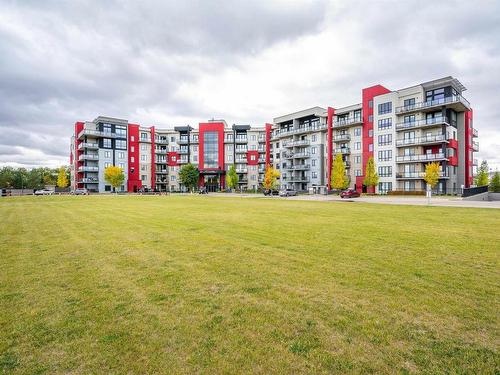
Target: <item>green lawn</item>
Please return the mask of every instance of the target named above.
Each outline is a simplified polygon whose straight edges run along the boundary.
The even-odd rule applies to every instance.
[[[229,373],[499,373],[500,249],[500,210],[379,205],[343,202],[290,201],[276,198],[217,198],[210,196],[122,196],[52,197],[0,198],[0,373]]]

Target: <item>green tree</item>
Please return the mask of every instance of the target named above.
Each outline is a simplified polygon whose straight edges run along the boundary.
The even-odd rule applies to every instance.
[[[349,183],[349,179],[346,173],[345,165],[342,159],[342,155],[340,153],[336,155],[332,165],[331,182],[331,186],[335,189],[344,189],[348,187]]]
[[[488,168],[489,170],[488,165],[486,160],[483,160],[478,170],[475,180],[475,185],[479,186],[483,186],[488,185],[489,181]]]
[[[239,178],[234,165],[232,165],[229,170],[227,175],[226,176],[226,183],[227,187],[231,189],[235,189],[238,186]]]
[[[379,177],[375,169],[375,165],[374,161],[373,156],[370,156],[366,164],[365,177],[363,181],[363,184],[368,187],[372,187],[374,188],[376,187],[379,181]]]
[[[60,188],[65,188],[68,186],[69,182],[69,181],[67,177],[67,172],[65,168],[60,166],[57,181],[57,186]]]
[[[439,178],[440,170],[440,166],[438,162],[434,162],[426,164],[424,178],[425,182],[432,188],[434,188],[438,182]]]
[[[14,185],[14,180],[15,172],[14,168],[10,167],[4,167],[0,169],[0,188],[12,188]]]
[[[115,166],[108,166],[104,171],[104,177],[105,181],[109,183],[113,188],[115,192],[117,188],[123,184],[125,177],[122,168]]]
[[[265,173],[264,181],[263,185],[265,189],[270,190],[275,190],[277,186],[277,180],[280,176],[280,172],[270,165],[267,165]]]
[[[199,172],[197,168],[193,165],[189,163],[189,164],[182,166],[179,172],[179,179],[180,183],[190,190],[192,192],[194,188],[198,185],[199,176]]]
[[[496,193],[500,193],[500,174],[498,170],[494,173],[494,174],[490,182],[490,189],[491,191]]]

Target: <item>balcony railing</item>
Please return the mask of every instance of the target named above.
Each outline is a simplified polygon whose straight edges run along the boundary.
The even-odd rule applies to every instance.
[[[99,158],[98,154],[81,154],[78,159],[79,161],[86,160],[98,160]]]
[[[478,159],[473,159],[473,164],[474,166],[478,166],[479,164],[478,163]]]
[[[474,152],[478,152],[479,150],[479,143],[477,142],[472,142],[472,148]]]
[[[168,144],[168,139],[162,138],[155,138],[155,143],[160,144]]]
[[[285,158],[289,159],[298,158],[306,158],[310,157],[310,152],[294,152],[296,153],[291,152],[289,153],[285,153]]]
[[[93,183],[97,184],[99,182],[97,178],[83,178],[78,181],[80,183]]]
[[[259,136],[258,138],[258,142],[262,143],[266,142],[266,137],[264,136]]]
[[[338,119],[334,121],[333,126],[334,127],[345,127],[363,123],[363,121],[361,117],[351,117],[353,118]]]
[[[345,147],[341,148],[338,148],[334,149],[334,153],[337,154],[349,154],[351,152],[349,147]]]
[[[247,137],[237,137],[239,136],[235,137],[235,142],[238,143],[247,143],[248,139]]]
[[[246,168],[238,168],[237,170],[236,168],[236,173],[247,173],[248,171],[248,169]]]
[[[474,128],[472,130],[472,136],[475,138],[479,137],[478,136],[478,130]]]
[[[470,109],[470,103],[464,98],[460,95],[454,95],[440,99],[429,101],[416,103],[411,105],[396,107],[396,114],[400,114],[408,112],[416,111],[424,109],[432,108],[433,107],[446,105],[448,104],[459,103],[463,104],[466,108]]]
[[[188,144],[189,142],[189,138],[187,137],[181,137],[179,138],[177,143],[180,144]]]
[[[79,168],[78,166],[78,171],[81,172],[98,172],[99,170],[98,166],[80,166]]]
[[[160,164],[166,164],[167,162],[167,160],[162,158],[156,158],[155,161],[155,163]]]
[[[296,164],[298,165],[293,165],[289,166],[286,168],[284,169],[295,170],[308,170],[310,169],[310,165],[308,164]]]
[[[178,153],[181,154],[187,154],[189,152],[188,148],[179,148]]]
[[[341,141],[349,141],[350,139],[350,135],[348,134],[339,134],[334,136],[334,141],[338,142]]]
[[[79,150],[84,148],[93,149],[98,149],[99,147],[100,146],[96,143],[92,143],[84,142],[79,144],[78,147]]]
[[[436,143],[440,143],[447,142],[446,137],[446,136],[442,134],[437,134],[439,135],[433,135],[421,137],[417,137],[404,139],[400,139],[396,140],[396,146],[398,147],[403,146],[414,145],[423,144]]]
[[[279,130],[275,130],[272,136],[272,138],[276,138],[286,136],[297,134],[324,130],[327,128],[327,124],[321,124],[314,126],[310,126],[304,127],[304,126],[293,129],[288,130],[284,129]]]
[[[155,153],[160,154],[167,154],[168,150],[167,152],[167,149],[155,148]]]
[[[284,141],[283,143],[283,147],[289,147],[302,146],[306,146],[310,144],[310,141],[308,140],[299,140],[295,141]]]
[[[168,170],[166,169],[156,169],[155,172],[157,174],[167,174],[168,172]]]
[[[248,151],[249,150],[245,147],[246,148],[237,148],[235,149],[235,153],[247,153]]]
[[[88,129],[84,129],[78,133],[78,138],[85,136],[101,137],[114,138],[118,136],[116,133],[99,131],[100,130]],[[121,137],[126,138],[126,134]]]
[[[449,125],[448,119],[445,117],[435,117],[437,118],[432,118],[412,121],[397,123],[396,126],[396,130],[404,130],[409,129],[426,127],[447,124],[445,125]]]
[[[423,179],[425,175],[425,172],[417,171],[419,172],[397,172],[396,174],[396,178],[399,179]],[[445,173],[443,172],[439,172],[439,178],[446,178],[450,177]]]
[[[300,183],[309,182],[309,179],[306,177],[293,177],[293,176],[289,178],[288,181],[294,183],[292,182]]]
[[[426,154],[410,155],[398,156],[396,157],[396,161],[397,163],[418,162],[426,162],[439,160],[443,160],[447,159],[447,158],[444,153],[436,153],[432,154]]]

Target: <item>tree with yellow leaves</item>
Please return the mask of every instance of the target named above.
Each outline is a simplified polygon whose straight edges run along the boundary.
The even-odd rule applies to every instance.
[[[280,172],[270,165],[269,164],[266,168],[263,186],[264,186],[265,189],[272,190],[276,189],[277,184],[277,180],[280,176]]]
[[[347,175],[346,176],[346,171],[344,162],[340,153],[335,156],[332,167],[331,180],[331,184],[332,188],[338,190],[347,188],[349,184],[349,179]]]
[[[60,166],[57,179],[57,186],[60,188],[66,188],[69,184],[69,182],[67,176],[67,172],[65,168]]]
[[[121,186],[123,183],[125,178],[124,173],[122,168],[115,166],[110,166],[105,169],[104,174],[105,181],[109,183],[113,188],[114,192],[115,191],[117,187]]]

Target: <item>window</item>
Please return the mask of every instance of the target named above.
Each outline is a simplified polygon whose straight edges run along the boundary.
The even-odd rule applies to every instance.
[[[392,159],[392,150],[386,150],[382,151],[379,151],[378,154],[378,160],[381,161],[391,161]]]
[[[311,164],[313,167],[316,166],[316,159],[312,159]]]
[[[404,102],[404,106],[406,109],[410,109],[414,108],[415,104],[415,98],[411,98],[409,99],[405,99]]]
[[[370,100],[368,103],[369,108],[373,108],[373,100]]]
[[[173,175],[170,177],[171,181],[176,181],[176,176]]]
[[[252,150],[257,150],[257,145],[251,145],[250,148]]]
[[[119,163],[118,166],[123,170],[125,170],[125,163]]]
[[[311,139],[312,137],[312,142],[316,142],[317,141],[317,137],[314,133],[314,135],[312,135]]]
[[[392,127],[392,118],[386,118],[388,119],[384,119],[378,120],[378,129],[381,130],[391,129]]]
[[[116,149],[125,149],[127,148],[127,144],[126,140],[121,140],[117,139],[115,142]]]
[[[361,136],[361,129],[359,126],[358,128],[354,128],[354,136]]]
[[[392,111],[392,102],[385,102],[387,103],[382,103],[378,105],[378,113],[379,115],[389,113],[393,112]]]
[[[135,136],[131,136],[130,138],[131,142],[135,142]]]
[[[369,144],[368,146],[368,150],[369,152],[373,152],[373,144]]]
[[[361,163],[361,156],[357,155],[359,156],[354,156],[354,163],[359,164]]]
[[[356,171],[355,169],[355,176],[357,177],[362,176],[361,170],[357,169]]]
[[[380,182],[379,185],[379,192],[385,192],[392,191],[392,182]]]
[[[141,151],[147,151],[147,145],[145,144],[141,144],[140,148],[141,146]]]
[[[131,156],[130,158],[130,162],[132,163],[135,162],[135,157]]]
[[[170,138],[171,142],[175,142],[176,139],[175,136],[173,136]]]
[[[251,161],[255,161],[256,160],[256,156],[252,154],[251,156],[250,154],[250,159]]]
[[[105,185],[105,191],[111,191],[111,185]]]
[[[218,137],[218,132],[214,131],[207,131],[204,135],[204,151],[203,149],[204,157],[204,168],[218,168],[218,146],[219,142]]]
[[[373,137],[373,129],[369,129],[368,134],[369,137]]]
[[[105,151],[104,153],[104,157],[107,158],[111,158],[111,151]]]
[[[373,115],[369,115],[368,118],[368,120],[369,122],[373,122]]]
[[[432,90],[426,92],[426,100],[427,102],[432,101],[442,102],[445,97],[445,93],[444,88],[441,88]]]
[[[141,179],[142,181],[146,181],[147,179],[147,175],[141,175]]]
[[[125,153],[123,152],[118,152],[118,158],[120,159],[124,159],[125,157]]]
[[[311,175],[313,176],[311,177],[316,179],[318,176],[317,177],[317,172],[313,171]]]
[[[384,134],[378,136],[378,145],[380,146],[391,145],[392,143],[392,134]]]
[[[104,138],[103,141],[103,148],[112,148],[112,143],[111,139],[107,138]]]
[[[316,147],[312,147],[311,150],[311,154],[314,154],[312,155],[316,154]]]
[[[105,168],[109,168],[108,167],[112,166],[112,163],[109,162],[105,162],[104,165]]]
[[[141,155],[141,161],[147,161],[147,155],[143,155],[145,154]]]
[[[135,152],[135,146],[131,146],[130,150],[132,151],[130,152]]]
[[[256,180],[256,175],[251,175],[251,180],[254,181]]]
[[[251,141],[256,141],[256,135],[251,135],[250,138]]]
[[[126,138],[126,127],[120,126],[116,126],[115,128],[115,132],[118,137]]]
[[[354,150],[361,150],[361,142],[354,142]]]
[[[378,167],[378,175],[381,177],[392,177],[392,166],[382,166]]]
[[[141,131],[140,136],[141,141],[147,141],[149,137],[148,138],[148,133],[142,132]]]
[[[141,171],[147,171],[148,167],[147,169],[148,165],[141,165]]]
[[[193,156],[193,161],[196,162],[198,161],[198,156],[196,155]]]
[[[404,120],[403,120],[405,124],[410,124],[415,122],[415,115],[406,115],[408,116],[404,116]]]

